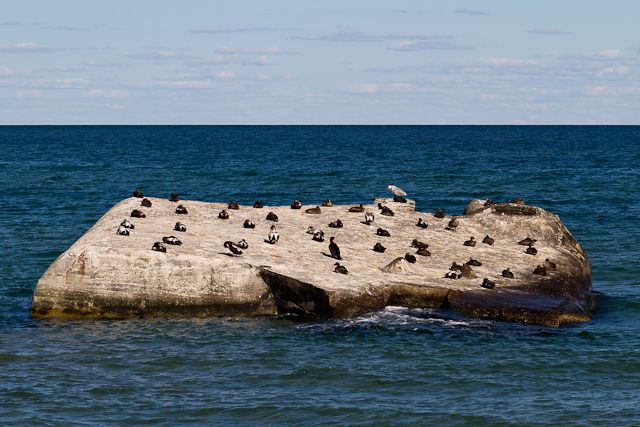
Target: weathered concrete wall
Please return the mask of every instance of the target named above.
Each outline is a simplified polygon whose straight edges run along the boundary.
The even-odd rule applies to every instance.
[[[140,207],[141,198],[129,198],[116,205],[49,267],[37,284],[32,303],[32,316],[109,317],[149,316],[259,316],[291,313],[309,319],[355,316],[390,305],[452,309],[474,316],[557,326],[563,323],[590,320],[586,305],[591,289],[591,270],[587,259],[579,244],[555,215],[536,207],[511,204],[484,206],[483,201],[471,201],[455,231],[445,229],[452,217],[436,218],[430,213],[417,213],[413,202],[396,203],[389,199],[379,199],[364,208],[376,214],[373,225],[363,224],[364,214],[347,212],[350,206],[321,207],[321,214],[305,214],[306,205],[299,211],[286,206],[257,209],[244,205],[237,210],[228,210],[226,204],[191,201],[172,202],[151,197],[152,207]],[[481,261],[482,266],[472,267],[476,278],[444,279],[453,261],[461,265],[471,258]],[[428,243],[431,256],[416,255],[417,263],[400,261],[395,269],[382,269],[392,261],[416,250],[410,246],[413,239]],[[334,235],[350,274],[344,275],[333,272],[334,259],[329,257],[328,240]],[[233,256],[222,246],[226,240],[237,241],[244,238],[250,245],[241,256]],[[153,243],[173,234],[184,243],[179,246],[166,245],[167,253],[151,251]],[[533,274],[533,270],[547,258],[553,260],[558,266],[543,276]],[[536,238],[537,255],[531,255],[517,242],[526,237]],[[136,225],[128,237],[117,235],[116,231],[123,218]],[[326,241],[320,244],[305,232],[310,225],[325,232]],[[272,224],[277,225],[280,241],[273,246],[264,241]],[[379,215],[378,202],[391,207],[394,217]],[[496,283],[494,290],[479,287],[485,277]],[[129,218],[133,209],[143,210],[147,218]],[[500,273],[508,267],[515,274],[515,279],[502,278]],[[187,232],[174,231],[173,226],[179,220],[187,226]],[[187,216],[174,213],[178,203],[189,209]],[[327,224],[336,219],[343,221],[344,228],[329,228]],[[372,248],[378,241],[387,248],[385,253],[374,252]],[[280,218],[277,224],[264,218],[272,211]],[[488,234],[496,241],[493,245],[482,244],[482,238]],[[392,237],[376,236],[378,227],[388,230]],[[242,228],[246,218],[256,223],[255,229]],[[474,248],[462,244],[472,236],[478,241]],[[420,216],[429,224],[427,229],[415,225]],[[218,219],[218,212],[226,208],[230,219]]]

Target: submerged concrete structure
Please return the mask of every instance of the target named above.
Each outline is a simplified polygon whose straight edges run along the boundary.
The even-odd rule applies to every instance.
[[[349,317],[390,306],[451,309],[475,317],[553,326],[590,320],[591,270],[587,257],[578,242],[556,216],[540,208],[516,203],[494,204],[474,199],[457,219],[458,227],[449,227],[452,217],[437,218],[431,213],[417,213],[412,199],[400,204],[390,199],[378,199],[363,208],[376,216],[372,225],[365,224],[363,212],[349,212],[350,206],[320,206],[320,213],[305,212],[316,204],[294,209],[289,206],[266,206],[259,208],[186,200],[178,202],[148,197],[152,206],[142,206],[140,197],[121,200],[50,266],[38,282],[33,296],[31,312],[33,317],[89,317],[120,318],[138,316],[265,316],[291,314],[306,320]],[[334,236],[349,274],[336,274],[328,246],[330,236]],[[165,244],[166,252],[152,251],[153,244],[171,235],[179,238],[181,245]],[[237,242],[244,238],[249,246],[236,256],[223,246],[225,241]],[[310,226],[325,233],[325,242],[314,241],[307,231]],[[117,234],[120,223],[126,219],[135,226],[126,236]],[[275,225],[281,238],[273,245],[266,241],[271,225]],[[414,239],[429,245],[420,255],[412,244]],[[528,237],[536,240],[533,251],[518,242]],[[381,215],[378,203],[391,209],[393,216]],[[343,228],[328,228],[329,223],[341,219]],[[186,232],[173,230],[178,220],[186,227]],[[372,250],[377,242],[387,248],[383,253]],[[142,211],[144,218],[131,218],[132,210]],[[256,224],[254,229],[242,226],[247,218]],[[404,259],[406,253],[416,256],[414,264]],[[389,237],[377,235],[378,227],[388,231]],[[265,219],[270,211],[276,215],[278,222]],[[187,213],[176,214],[177,205],[183,205]],[[420,217],[428,224],[426,228],[416,226]],[[514,278],[503,277],[502,272],[509,268]],[[222,209],[228,212],[228,220],[219,215]],[[487,234],[494,244],[482,243]],[[473,236],[476,245],[465,244]],[[479,262],[462,266],[472,259]],[[450,270],[454,262],[459,269]]]

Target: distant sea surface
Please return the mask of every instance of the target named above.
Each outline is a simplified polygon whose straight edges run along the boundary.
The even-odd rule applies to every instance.
[[[0,127],[0,331],[0,425],[126,425],[153,424],[333,426],[446,425],[495,426],[527,425],[640,426],[640,127],[362,126],[133,126],[15,127]],[[284,319],[136,319],[120,321],[58,321],[29,319],[29,305],[37,281],[46,268],[114,204],[138,188],[150,196],[166,197],[173,191],[188,199],[251,204],[258,198],[269,204],[289,204],[294,198],[313,206],[328,197],[339,204],[371,201],[387,194],[388,183],[402,187],[425,213],[439,207],[458,215],[471,198],[509,199],[519,197],[559,215],[590,256],[598,305],[592,322],[557,329],[472,319],[449,312],[392,307],[354,319],[297,324]]]

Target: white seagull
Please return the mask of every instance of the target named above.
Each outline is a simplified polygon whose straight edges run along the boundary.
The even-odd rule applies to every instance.
[[[397,196],[407,196],[407,193],[398,187],[394,185],[389,185],[388,188],[390,192]]]

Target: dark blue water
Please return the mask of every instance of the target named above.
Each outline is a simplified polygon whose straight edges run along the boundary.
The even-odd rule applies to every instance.
[[[640,127],[169,127],[0,127],[0,187],[3,198],[0,225],[0,424],[77,424],[358,425],[640,425]],[[455,214],[472,198],[506,199],[520,196],[559,215],[585,249],[593,265],[593,288],[601,293],[593,322],[557,329],[466,319],[450,313],[393,308],[351,320],[298,324],[279,319],[174,319],[58,322],[29,319],[28,309],[36,281],[49,265],[113,205],[138,187],[150,195],[162,197],[176,191],[184,198],[219,201],[290,203],[295,197],[310,205],[329,198],[338,203],[366,202],[385,194],[389,183],[395,183],[416,199],[420,211],[442,207]]]

